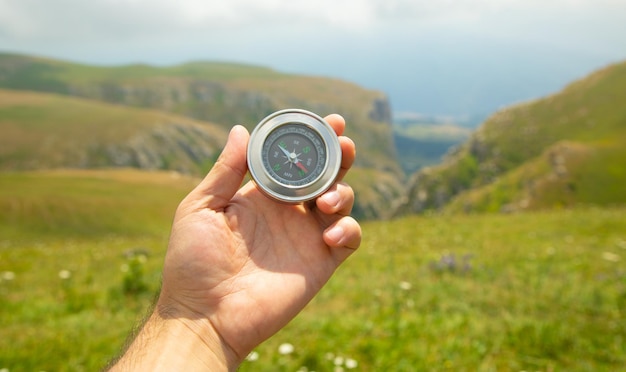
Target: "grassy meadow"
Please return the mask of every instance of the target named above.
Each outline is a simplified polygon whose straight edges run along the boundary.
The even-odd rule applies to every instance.
[[[253,352],[241,367],[242,371],[605,371],[618,370],[626,365],[626,208],[582,208],[515,214],[488,214],[409,217],[391,221],[363,223],[363,247],[341,267],[325,288],[293,322]],[[151,173],[127,170],[0,173],[0,371],[96,371],[120,350],[128,334],[146,313],[159,286],[161,265],[176,204],[197,181],[170,173]]]

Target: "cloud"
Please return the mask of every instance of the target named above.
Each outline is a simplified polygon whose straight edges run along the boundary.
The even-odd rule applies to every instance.
[[[559,14],[584,13],[590,10],[601,9],[605,11],[626,13],[626,4],[621,0],[553,0],[549,2],[542,0],[304,0],[283,1],[279,0],[180,0],[176,1],[162,0],[0,0],[0,34],[12,38],[26,40],[83,40],[89,38],[109,40],[121,37],[142,38],[151,38],[195,32],[222,32],[242,28],[281,28],[332,29],[350,32],[363,32],[397,22],[409,22],[415,25],[434,23],[443,24],[452,27],[469,22],[491,22],[501,17],[512,18],[532,18],[534,14],[550,13],[557,18]]]

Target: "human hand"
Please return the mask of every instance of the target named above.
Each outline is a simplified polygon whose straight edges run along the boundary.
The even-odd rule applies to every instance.
[[[246,151],[249,135],[243,126],[235,126],[219,159],[204,180],[183,200],[177,209],[163,271],[163,287],[150,321],[160,324],[160,333],[151,332],[155,338],[160,334],[176,335],[179,352],[183,336],[194,339],[206,347],[193,348],[196,360],[206,366],[221,363],[225,368],[234,369],[252,349],[286,325],[308,303],[327,281],[336,269],[360,244],[361,230],[357,222],[349,216],[355,199],[352,189],[341,180],[355,159],[355,145],[349,138],[341,136],[345,127],[344,119],[338,115],[330,115],[326,119],[339,136],[342,153],[342,167],[337,182],[325,193],[314,201],[305,204],[293,205],[278,203],[263,195],[252,181],[239,189],[247,170]]]

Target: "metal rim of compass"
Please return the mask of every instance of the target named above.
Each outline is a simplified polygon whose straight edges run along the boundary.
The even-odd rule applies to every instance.
[[[260,190],[273,199],[283,202],[296,204],[314,199],[328,190],[335,181],[341,167],[341,150],[338,138],[333,129],[323,118],[309,111],[300,109],[286,109],[271,114],[262,120],[255,128],[251,134],[247,151],[247,161],[250,175]],[[319,135],[325,147],[326,155],[321,174],[310,182],[300,186],[287,185],[274,178],[263,165],[262,153],[264,144],[271,133],[278,128],[287,124],[303,125]]]

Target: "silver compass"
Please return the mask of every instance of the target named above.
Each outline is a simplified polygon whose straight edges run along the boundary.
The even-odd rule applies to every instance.
[[[337,136],[331,126],[319,116],[309,111],[297,109],[288,109],[273,113],[261,121],[252,132],[247,151],[247,160],[250,173],[257,186],[267,195],[282,202],[298,203],[314,199],[329,189],[339,173],[341,161],[341,150]]]

